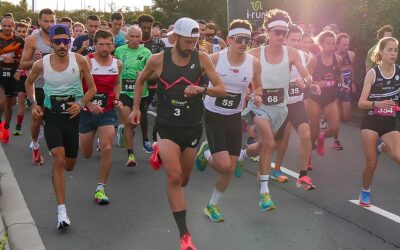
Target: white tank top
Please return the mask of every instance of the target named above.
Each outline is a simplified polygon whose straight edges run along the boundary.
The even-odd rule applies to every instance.
[[[230,115],[240,113],[243,109],[245,96],[248,86],[251,82],[253,78],[253,56],[246,53],[246,58],[243,63],[239,66],[233,66],[229,63],[227,54],[229,50],[224,50],[219,53],[219,57],[218,62],[216,66],[216,71],[224,84],[227,91],[228,95],[224,97],[213,97],[206,95],[204,102],[204,105],[207,110],[212,112],[217,113],[224,115]],[[210,82],[208,86],[213,86]]]
[[[290,78],[289,61],[288,51],[286,46],[283,46],[283,58],[281,62],[277,64],[271,64],[266,61],[265,52],[265,46],[260,46],[260,61],[262,68],[261,79],[262,77],[263,97],[263,102],[265,105],[282,106],[286,106],[288,99],[288,90]]]
[[[297,80],[302,79],[296,67],[294,66],[293,65],[290,73],[290,77],[289,94],[288,104],[293,104],[298,102],[303,101],[304,95],[304,89],[300,89],[299,87],[295,86],[294,82]],[[298,50],[299,53],[301,58],[301,62],[304,67],[308,66],[305,60],[305,53],[302,51]]]
[[[50,96],[74,96],[76,101],[83,97],[83,93],[80,70],[78,65],[76,61],[75,53],[69,51],[69,65],[63,72],[54,71],[50,63],[50,55],[46,55],[43,59],[44,74],[43,75],[45,81],[43,89],[44,89],[45,97],[44,106],[51,109],[51,105]]]

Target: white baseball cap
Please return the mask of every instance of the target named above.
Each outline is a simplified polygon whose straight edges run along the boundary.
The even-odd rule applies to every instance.
[[[178,19],[176,22],[175,22],[173,31],[169,32],[168,35],[172,34],[173,33],[180,35],[184,37],[198,38],[200,36],[199,31],[199,27],[198,23],[194,20],[186,17]]]

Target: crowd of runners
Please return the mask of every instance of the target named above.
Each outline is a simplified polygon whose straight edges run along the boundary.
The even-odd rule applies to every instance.
[[[261,211],[276,210],[268,185],[270,179],[280,183],[288,182],[287,176],[281,171],[292,128],[299,138],[297,187],[307,191],[317,189],[309,175],[313,167],[311,154],[314,149],[318,156],[323,156],[326,150],[325,141],[330,137],[332,150],[344,150],[340,140],[340,123],[351,119],[352,102],[358,102],[358,108],[364,110],[361,127],[361,134],[366,160],[359,199],[359,206],[370,206],[370,189],[379,154],[384,151],[395,163],[400,163],[400,135],[396,126],[400,87],[400,66],[395,64],[398,52],[398,42],[393,36],[393,27],[386,25],[377,31],[378,42],[366,55],[366,73],[364,83],[354,83],[354,66],[355,52],[349,51],[351,36],[340,31],[336,24],[327,26],[318,34],[314,34],[315,27],[293,22],[287,12],[276,9],[267,11],[262,29],[256,29],[246,20],[232,20],[225,37],[214,23],[182,17],[171,25],[157,23],[152,16],[144,14],[138,17],[135,23],[127,26],[122,13],[113,13],[108,23],[94,15],[88,16],[84,25],[67,17],[57,19],[52,9],[44,9],[39,12],[38,29],[34,29],[29,18],[17,22],[11,13],[4,14],[1,21],[0,40],[0,138],[3,144],[12,144],[12,136],[21,136],[24,117],[27,107],[31,111],[30,130],[27,142],[32,151],[32,164],[44,165],[41,149],[46,143],[51,155],[52,178],[57,204],[57,229],[71,226],[66,209],[64,172],[74,170],[79,150],[84,158],[90,158],[95,150],[100,152],[98,182],[94,192],[94,201],[101,206],[110,203],[104,189],[111,170],[113,144],[115,136],[119,147],[127,149],[126,167],[137,166],[135,151],[142,150],[149,154],[149,163],[154,169],[165,168],[167,179],[167,193],[169,204],[180,233],[181,249],[196,249],[186,224],[186,205],[183,191],[189,180],[193,166],[203,172],[207,166],[214,168],[218,174],[215,186],[204,212],[212,222],[221,222],[224,218],[218,203],[233,176],[240,177],[247,160],[257,161],[259,167],[257,180],[260,184],[258,204]],[[142,138],[142,145],[134,145],[134,130],[140,126]],[[362,88],[360,100],[352,100],[357,87]],[[150,128],[148,114],[157,117],[154,126]],[[242,135],[248,136],[246,147],[242,146]],[[12,115],[15,104],[17,113],[14,121]],[[274,165],[272,157],[277,150]],[[15,120],[14,130],[10,127]]]

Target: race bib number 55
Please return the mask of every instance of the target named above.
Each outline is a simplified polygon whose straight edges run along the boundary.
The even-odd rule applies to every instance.
[[[226,109],[237,109],[240,103],[241,99],[241,93],[232,93],[228,92],[226,96],[222,97],[217,97],[215,100],[215,105]]]

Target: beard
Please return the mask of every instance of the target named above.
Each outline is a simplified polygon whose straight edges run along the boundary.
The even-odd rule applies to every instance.
[[[144,33],[142,34],[143,38],[142,36],[143,40],[148,40],[150,37],[150,33]]]
[[[60,49],[58,50],[57,50],[56,54],[61,57],[66,57],[64,56],[68,55],[68,51],[64,49]]]
[[[193,51],[189,49],[185,50],[183,50],[181,49],[179,41],[178,41],[176,45],[176,47],[178,54],[182,57],[189,57],[192,53]]]

